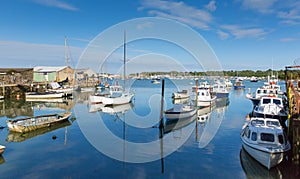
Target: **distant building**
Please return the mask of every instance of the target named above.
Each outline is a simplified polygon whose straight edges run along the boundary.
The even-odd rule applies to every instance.
[[[33,68],[0,68],[0,82],[4,82],[6,84],[31,84],[33,81]]]
[[[73,82],[74,78],[74,71],[71,67],[67,66],[56,66],[58,67],[52,66],[38,66],[33,68],[34,73],[33,78],[34,82],[58,82],[63,81],[67,79],[69,82]]]
[[[89,78],[93,78],[97,79],[98,77],[97,73],[96,73],[91,69],[77,69],[75,70],[76,78],[76,79],[80,81],[82,80],[86,80],[87,78],[91,79]]]

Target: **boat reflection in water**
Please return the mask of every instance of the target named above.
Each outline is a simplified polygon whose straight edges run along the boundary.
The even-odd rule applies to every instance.
[[[198,110],[198,121],[200,125],[200,129],[198,129],[198,125],[196,125],[196,140],[197,140],[199,144],[198,145],[199,148],[203,148],[207,146],[214,137],[216,134],[221,124],[226,110],[228,106],[229,102],[228,98],[221,98],[216,101],[216,105],[212,107],[203,108]]]
[[[242,148],[240,152],[240,162],[243,169],[245,173],[247,178],[283,178],[282,174],[278,167],[275,167],[270,170],[263,166],[259,163],[246,152],[244,148]]]
[[[193,121],[197,119],[197,115],[196,114],[190,117],[174,119],[173,117],[172,119],[166,118],[166,120],[164,126],[164,134],[177,130],[181,129],[193,122]]]
[[[100,111],[104,113],[107,113],[112,115],[116,113],[125,113],[131,109],[133,108],[133,104],[131,103],[124,104],[112,106],[105,106],[105,105],[101,103],[99,104],[89,104],[89,112],[92,113]]]
[[[174,104],[186,104],[191,100],[188,98],[184,98],[182,99],[173,99],[172,102]]]
[[[96,112],[101,111],[101,110],[104,106],[105,105],[101,103],[98,103],[94,104],[89,104],[89,112],[92,113]]]
[[[5,161],[5,160],[3,156],[1,154],[0,157],[0,165],[6,162]]]
[[[122,113],[123,114],[127,112],[128,111],[133,108],[133,104],[132,103],[128,103],[126,104],[111,106],[103,106],[101,109],[101,110],[103,113],[107,113],[111,115],[118,113]]]
[[[22,142],[28,139],[34,138],[34,137],[42,135],[49,132],[54,131],[61,128],[66,127],[71,125],[72,124],[68,121],[63,121],[63,122],[55,124],[54,124],[49,127],[38,129],[37,130],[24,133],[13,132],[9,132],[9,133],[6,139],[7,142]]]

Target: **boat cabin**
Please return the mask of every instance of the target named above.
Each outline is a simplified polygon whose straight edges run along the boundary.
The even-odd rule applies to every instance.
[[[264,96],[266,97],[262,97],[259,103],[259,106],[264,106],[268,105],[272,104],[270,105],[275,105],[283,108],[284,106],[282,98],[275,97],[271,96]]]
[[[245,139],[254,144],[266,144],[270,145],[270,147],[274,146],[275,147],[279,145],[282,145],[287,143],[287,138],[283,131],[282,127],[280,123],[277,119],[273,119],[255,118],[257,119],[252,119],[243,131],[242,135]]]

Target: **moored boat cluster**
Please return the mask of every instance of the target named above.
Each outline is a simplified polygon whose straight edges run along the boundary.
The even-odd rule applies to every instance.
[[[270,169],[278,164],[283,160],[285,152],[287,152],[291,147],[284,130],[286,121],[288,117],[286,103],[286,98],[277,83],[277,80],[268,80],[268,82],[264,84],[264,86],[257,88],[253,94],[248,93],[245,97],[252,101],[253,105],[253,110],[251,116],[242,128],[241,134],[240,136],[242,141],[243,147],[249,154],[261,164],[267,168]]]

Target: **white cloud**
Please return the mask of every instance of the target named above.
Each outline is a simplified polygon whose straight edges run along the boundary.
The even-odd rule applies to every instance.
[[[282,42],[288,42],[296,41],[300,40],[296,38],[292,38],[288,37],[289,38],[283,38],[279,40]]]
[[[0,53],[1,65],[7,67],[18,67],[30,67],[46,65],[49,66],[62,66],[66,64],[65,59],[65,48],[64,46],[44,44],[34,44],[22,42],[12,41],[0,41]],[[70,47],[70,61],[69,63],[72,68],[76,65],[78,57],[80,56],[82,49],[75,47]]]
[[[80,10],[76,7],[70,4],[63,2],[60,0],[33,0],[33,2],[46,6],[59,8],[61,9],[74,11],[78,11]]]
[[[218,30],[217,33],[222,40],[227,39],[229,36],[229,34],[220,30]]]
[[[210,11],[214,12],[215,11],[217,7],[216,8],[216,4],[215,0],[212,0],[209,2],[210,3],[205,6],[207,10],[208,9]]]
[[[244,28],[240,26],[236,25],[222,25],[221,28],[228,31],[237,39],[253,37],[257,38],[261,38],[268,34],[264,29],[260,28]]]
[[[270,13],[274,12],[273,6],[274,4],[277,0],[242,0],[242,5],[244,8],[257,11],[261,13]]]
[[[300,2],[296,2],[298,1],[289,3],[289,6],[288,6],[284,9],[278,12],[277,15],[278,18],[281,19],[280,23],[290,25],[299,25],[300,23]]]
[[[213,18],[210,13],[205,10],[199,9],[195,7],[191,6],[188,5],[183,2],[179,2],[158,0],[144,0],[140,2],[142,3],[140,4],[143,6],[137,9],[140,10],[149,9],[149,14],[155,16],[173,19],[187,24],[197,28],[205,30],[209,29],[209,25],[213,20]]]
[[[176,16],[171,15],[167,13],[162,12],[154,10],[153,11],[149,11],[150,16],[151,15],[154,15],[160,17],[176,20],[189,25],[195,27],[196,27],[203,30],[207,30],[209,29],[209,25],[208,27],[207,23],[201,21],[197,21],[196,19],[186,17]]]

